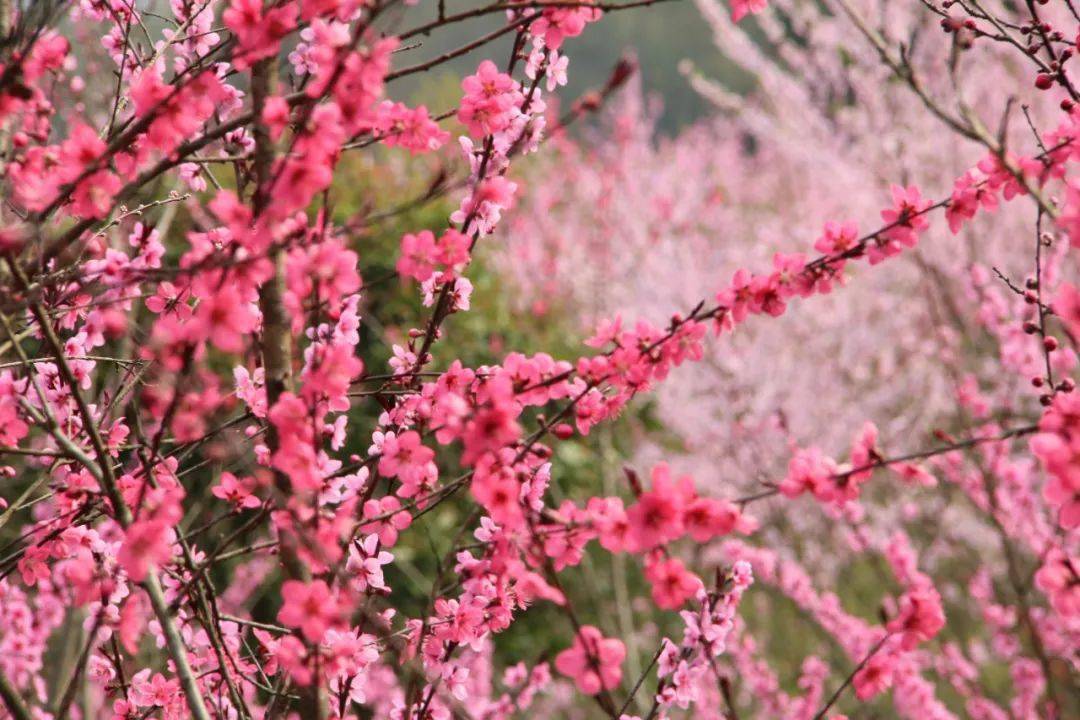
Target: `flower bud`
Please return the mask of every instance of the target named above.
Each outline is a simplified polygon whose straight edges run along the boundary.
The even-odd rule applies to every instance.
[[[0,255],[12,254],[13,255],[21,251],[25,241],[25,234],[20,226],[12,226],[0,227]]]

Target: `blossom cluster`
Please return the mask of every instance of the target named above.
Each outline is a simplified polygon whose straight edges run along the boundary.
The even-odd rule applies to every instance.
[[[901,172],[863,208],[830,211],[820,236],[785,218],[782,232],[801,238],[795,252],[773,250],[709,275],[699,296],[663,305],[663,322],[616,310],[590,320],[591,336],[571,354],[510,350],[476,364],[453,346],[455,315],[470,311],[478,253],[507,240],[499,230],[536,180],[516,164],[521,155],[579,152],[565,128],[626,83],[629,63],[618,64],[607,84],[560,116],[547,95],[566,84],[574,37],[601,28],[601,4],[517,1],[422,17],[387,0],[170,0],[167,10],[121,0],[84,0],[61,12],[0,0],[0,137],[7,202],[0,213],[0,640],[0,718],[140,718],[373,717],[407,720],[554,716],[585,707],[608,717],[654,718],[751,702],[764,716],[839,717],[837,702],[870,701],[890,691],[900,717],[955,718],[928,675],[949,678],[970,716],[1009,717],[978,679],[986,645],[948,635],[957,584],[931,571],[943,550],[877,515],[878,469],[899,477],[901,493],[949,487],[995,526],[1013,593],[1002,597],[988,574],[971,577],[967,593],[1012,677],[1011,715],[1066,717],[1080,631],[1078,538],[1080,417],[1072,379],[1080,314],[1066,244],[1078,247],[1080,110],[1069,97],[1030,120],[1033,137],[1006,146],[962,103],[957,115],[941,106],[847,0],[840,8],[884,63],[927,106],[923,111],[981,149],[949,176],[940,200]],[[974,374],[954,373],[958,428],[907,454],[889,454],[867,412],[842,464],[819,443],[787,435],[779,473],[765,460],[738,462],[761,486],[747,493],[661,459],[631,458],[624,484],[584,488],[559,462],[559,447],[585,446],[635,411],[635,398],[676,386],[762,326],[777,325],[848,292],[857,262],[873,277],[921,260],[937,225],[970,234],[986,213],[1019,214],[1021,205],[1035,216],[1034,268],[1021,289],[999,270],[1009,296],[989,292],[986,268],[967,268],[979,336],[965,342],[995,346],[993,370],[1023,380],[985,394]],[[875,623],[845,609],[839,594],[821,590],[779,536],[784,514],[806,493],[817,501],[806,514],[844,531],[850,556],[883,559],[888,576]],[[749,631],[761,614],[754,582],[775,589],[833,637],[850,667],[829,668],[822,652],[802,660],[798,699],[786,695]],[[985,12],[942,25],[955,53],[1026,27],[1036,89],[1076,95],[1066,67],[1076,20],[1040,17],[1031,5],[1029,19],[1000,22]],[[438,66],[505,35],[513,38],[509,58],[483,57],[462,80],[456,105],[442,114],[400,102],[394,81]],[[370,239],[387,220],[446,195],[445,220],[394,231],[393,280],[422,315],[385,328]],[[431,161],[441,172],[419,199],[373,209],[344,177],[357,154],[372,166]],[[543,639],[557,651],[507,659],[506,633],[538,606],[562,623]],[[459,50],[409,64],[425,47],[409,41],[478,17],[497,26]],[[616,605],[585,609],[575,578],[605,562],[622,569]],[[677,199],[658,194],[649,207],[687,236],[710,216],[675,218]],[[732,3],[734,20],[752,13],[772,32],[762,1]],[[42,671],[56,647],[77,648],[53,676]],[[721,36],[722,12],[703,0],[702,10]],[[535,284],[556,278],[538,264],[525,267]],[[960,347],[963,332],[944,324],[933,329]],[[634,227],[648,246],[662,221]],[[724,204],[705,179],[690,191]],[[651,3],[603,4],[605,14]],[[586,173],[581,155],[565,169]],[[707,423],[693,438],[709,444]],[[651,467],[646,484],[632,467]]]

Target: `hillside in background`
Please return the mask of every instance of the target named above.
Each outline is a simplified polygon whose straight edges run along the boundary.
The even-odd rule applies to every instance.
[[[565,48],[570,60],[570,86],[560,90],[560,97],[566,99],[603,84],[616,60],[625,52],[635,52],[640,62],[642,83],[646,93],[663,98],[664,110],[659,130],[669,133],[693,122],[707,112],[707,105],[690,87],[677,68],[682,60],[690,59],[699,70],[738,89],[745,89],[749,79],[718,52],[712,42],[709,28],[691,2],[676,0],[644,10],[636,9],[606,14],[594,31],[566,41]],[[465,54],[446,65],[440,65],[436,75],[420,75],[405,79],[392,94],[429,103],[436,111],[457,98],[448,95],[447,85],[455,85],[460,76],[471,73],[483,57],[506,57],[510,49],[510,35]],[[444,28],[437,37],[421,37],[410,40],[395,62],[398,67],[411,66],[464,46],[495,27],[497,23],[490,16]],[[435,17],[436,3],[424,3],[421,7],[411,8],[385,19],[385,25],[399,30],[415,27]],[[446,14],[451,15],[481,4],[474,2],[446,2]]]

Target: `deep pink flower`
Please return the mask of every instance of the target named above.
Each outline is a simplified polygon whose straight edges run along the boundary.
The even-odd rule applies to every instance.
[[[410,277],[421,282],[428,280],[432,276],[437,261],[435,239],[433,233],[428,229],[415,234],[405,234],[401,240],[401,254],[396,266],[397,272],[404,277]]]
[[[645,568],[645,575],[652,585],[652,597],[657,606],[666,610],[678,609],[702,587],[700,579],[686,568],[682,561],[676,558],[666,558],[659,557],[650,559]]]
[[[575,637],[573,645],[556,656],[555,666],[558,671],[573,680],[580,691],[589,695],[595,695],[603,689],[612,689],[618,686],[622,677],[621,664],[626,656],[626,648],[622,641],[612,638],[604,638],[600,630],[592,625],[584,625]]]
[[[521,499],[521,486],[511,468],[501,466],[496,463],[490,464],[483,461],[476,469],[471,486],[472,492],[477,501],[490,515],[494,521],[510,529],[517,529],[524,523],[524,517]]]
[[[151,518],[135,522],[126,530],[124,540],[116,560],[134,582],[140,582],[145,579],[151,567],[163,565],[171,556],[171,540],[173,532],[169,524],[160,519]]]
[[[738,22],[748,14],[758,14],[764,11],[767,6],[767,0],[732,0],[731,5],[732,9],[731,16],[733,22]]]
[[[391,547],[396,543],[399,532],[409,527],[412,521],[412,516],[407,510],[401,510],[401,501],[393,495],[387,495],[380,499],[373,499],[365,502],[363,508],[363,517],[372,521],[361,526],[360,531],[366,534],[377,534],[382,545],[386,547]],[[382,518],[377,520],[373,518]]]
[[[882,652],[875,655],[853,678],[853,683],[857,697],[861,700],[867,700],[882,692],[892,685],[896,661],[894,655]]]
[[[702,543],[719,536],[730,534],[738,527],[745,527],[745,522],[739,507],[730,501],[699,497],[691,501],[684,509],[683,520],[687,532],[695,542]]]
[[[437,471],[433,462],[434,450],[422,444],[419,433],[410,430],[399,434],[387,433],[383,441],[378,467],[379,473],[387,477],[397,477],[408,490],[402,494],[407,497],[415,493],[415,489],[434,480]]]
[[[686,504],[693,495],[693,490],[689,483],[689,478],[683,477],[676,481],[671,478],[670,468],[664,463],[659,463],[652,471],[652,490],[642,493],[637,502],[627,510],[627,518],[629,525],[629,536],[635,551],[646,551],[680,537],[684,531],[683,515]]]
[[[340,620],[341,611],[336,597],[325,581],[319,579],[306,584],[297,580],[287,580],[282,585],[281,592],[283,604],[277,615],[278,621],[284,625],[300,630],[308,641],[316,643],[321,640],[327,629],[336,625]]]
[[[193,342],[208,341],[220,350],[227,352],[239,352],[243,347],[243,340],[256,328],[257,318],[251,304],[236,285],[227,282],[202,298],[191,319],[185,326],[189,339]]]
[[[841,223],[833,221],[829,221],[825,223],[823,234],[813,245],[816,250],[827,255],[841,255],[853,249],[859,240],[858,225],[853,221],[848,221]]]
[[[258,497],[252,494],[256,486],[255,480],[249,477],[239,478],[227,471],[222,473],[219,483],[211,491],[214,496],[231,503],[238,510],[258,507],[261,503]]]
[[[479,66],[476,74],[468,76],[462,81],[462,88],[465,93],[457,114],[458,120],[466,126],[473,137],[479,138],[499,132],[507,128],[520,112],[520,107],[524,99],[517,82],[507,74],[500,72],[492,61],[484,60]]]
[[[780,482],[779,489],[786,497],[795,497],[809,490],[819,501],[826,502],[832,501],[838,497],[837,492],[838,488],[834,478],[838,472],[837,464],[830,458],[826,456],[817,448],[799,449],[790,460],[786,477]]]
[[[910,590],[901,597],[899,614],[887,624],[889,632],[901,634],[903,649],[912,649],[917,645],[934,637],[946,623],[940,595],[930,584],[923,584]]]
[[[271,56],[277,52],[281,39],[296,26],[297,7],[296,3],[285,3],[264,12],[264,3],[260,0],[233,0],[222,16],[226,27],[236,35],[239,41],[239,52],[234,62],[240,67],[247,67],[261,59]]]
[[[1053,548],[1035,575],[1035,583],[1048,597],[1055,611],[1065,618],[1073,618],[1080,617],[1080,558],[1067,556],[1060,548]]]
[[[929,222],[924,212],[931,206],[930,201],[923,199],[918,188],[914,185],[906,187],[893,185],[891,189],[893,206],[880,212],[881,218],[889,227],[881,234],[885,239],[910,248],[915,246],[919,235],[929,227]],[[881,251],[888,255],[898,253],[900,248]],[[874,262],[875,258],[871,256],[870,261]]]

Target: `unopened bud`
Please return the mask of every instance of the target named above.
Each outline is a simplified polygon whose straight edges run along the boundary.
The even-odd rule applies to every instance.
[[[13,254],[20,252],[24,245],[25,241],[25,234],[23,230],[20,226],[14,225],[12,226],[0,227],[0,255]]]
[[[579,110],[588,112],[592,112],[598,109],[601,105],[601,96],[596,91],[591,91],[581,96],[576,103]]]
[[[624,466],[624,472],[631,489],[636,497],[641,496],[643,489],[640,479],[635,470],[628,466]]]
[[[613,89],[619,87],[625,83],[633,74],[637,72],[638,66],[637,60],[631,55],[623,55],[613,69],[612,73],[608,80],[607,85],[608,89]]]

